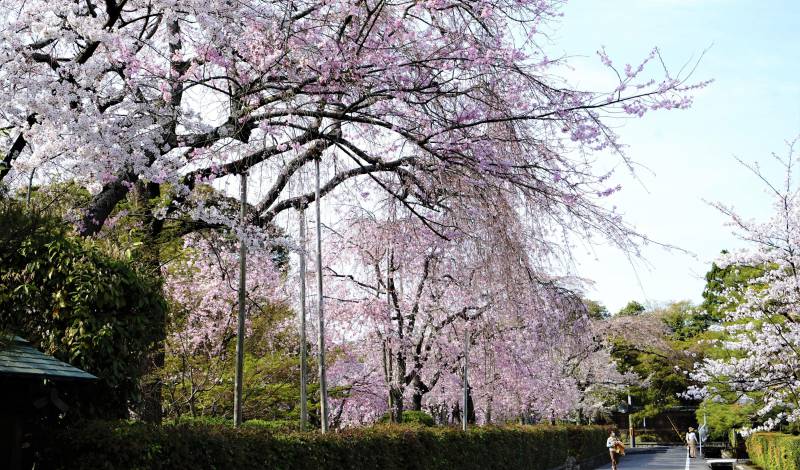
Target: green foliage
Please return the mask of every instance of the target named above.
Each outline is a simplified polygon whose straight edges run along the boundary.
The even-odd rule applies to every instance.
[[[645,312],[646,308],[640,303],[636,301],[631,301],[616,314],[622,316],[632,316],[639,315]]]
[[[270,420],[272,421],[264,420],[255,419],[244,422],[242,426],[257,428],[277,432],[290,432],[299,431],[300,425],[298,421],[290,420]]]
[[[232,419],[216,416],[195,416],[185,415],[166,421],[167,424],[178,425],[201,425],[222,426],[233,425]]]
[[[579,460],[605,456],[606,431],[603,427],[539,426],[477,427],[465,434],[458,429],[391,426],[349,429],[324,435],[317,433],[276,434],[257,427],[230,428],[223,426],[180,425],[159,427],[140,423],[124,423],[92,422],[81,427],[50,433],[41,444],[44,449],[39,469],[192,469],[274,469],[279,470],[310,469],[445,469],[484,470],[489,463],[493,469],[520,469],[545,470],[561,465],[571,456]]]
[[[643,433],[638,435],[634,437],[636,437],[637,443],[640,442],[660,442],[661,440],[657,434],[653,433]]]
[[[722,321],[727,313],[736,306],[731,303],[727,293],[747,284],[751,280],[764,275],[764,268],[756,267],[732,265],[722,269],[714,263],[712,267],[706,275],[706,285],[702,295],[704,300],[700,307],[704,321],[708,325]]]
[[[101,381],[89,406],[96,411],[108,416],[125,417],[131,404],[138,399],[138,386],[146,353],[152,349],[158,337],[157,323],[167,314],[159,283],[144,276],[136,270],[130,260],[108,255],[95,244],[75,236],[61,219],[44,213],[31,213],[13,200],[0,200],[0,226],[5,227],[0,236],[0,324],[58,358],[98,376]]]
[[[751,460],[757,465],[765,470],[800,470],[800,436],[796,436],[777,433],[756,433],[747,438],[746,445],[748,454]]]
[[[707,420],[709,431],[709,439],[713,441],[722,441],[729,437],[729,431],[750,426],[751,421],[750,417],[754,414],[758,407],[752,404],[728,403],[721,403],[706,399],[696,411],[696,418],[699,423],[703,422],[704,416]]]
[[[736,429],[732,428],[728,430],[728,442],[729,444],[732,449],[736,449],[738,446],[740,441],[739,440],[739,435]]]
[[[246,418],[272,422],[277,421],[292,421],[299,425],[300,382],[299,338],[290,321],[295,313],[285,306],[262,303],[258,309],[253,309],[250,314],[250,323],[252,330],[245,343],[244,386],[246,395],[243,405],[243,414]],[[165,382],[165,409],[168,416],[179,421],[192,417],[214,416],[226,421],[232,421],[233,399],[233,383],[235,375],[235,341],[230,341],[223,347],[223,353],[187,351],[179,345],[169,348],[165,368],[165,375],[171,379]],[[308,405],[310,422],[314,426],[318,421],[318,387],[316,374],[309,372]],[[182,307],[173,305],[170,330],[179,332],[182,327]],[[308,371],[314,371],[317,365],[313,357],[309,357]],[[330,389],[330,396],[337,396],[337,389]],[[335,359],[336,350],[329,353],[331,359]]]
[[[660,310],[663,323],[670,329],[670,339],[679,342],[693,342],[694,339],[708,329],[709,325],[702,311],[697,309],[688,301],[681,301],[672,303]]]
[[[419,424],[425,426],[434,426],[435,422],[432,416],[426,412],[420,411],[408,410],[410,411],[404,411],[402,418],[402,423],[410,423]]]
[[[681,397],[689,385],[689,381],[684,371],[690,369],[696,358],[690,355],[696,348],[689,337],[684,341],[691,316],[691,304],[687,302],[676,302],[663,308],[636,314],[628,314],[632,317],[628,322],[628,329],[641,329],[657,336],[643,335],[639,331],[625,332],[610,338],[611,354],[621,372],[633,372],[647,385],[635,385],[628,389],[638,410],[634,414],[634,420],[655,416],[674,406],[689,405],[690,401]],[[633,302],[629,304],[630,311],[638,311],[640,304]]]
[[[599,302],[592,300],[588,299],[584,299],[584,303],[586,307],[589,318],[597,320],[602,320],[606,319],[610,317],[610,313],[604,305]]]
[[[740,350],[733,350],[725,347],[724,342],[728,337],[728,332],[717,330],[708,330],[709,326],[715,324],[727,324],[726,317],[731,310],[735,309],[740,300],[739,294],[743,289],[752,287],[752,280],[765,274],[763,267],[732,265],[722,269],[714,263],[706,276],[706,285],[703,292],[704,301],[694,313],[694,326],[698,333],[693,339],[704,357],[714,359],[728,359],[734,357],[742,357],[744,353]],[[743,396],[740,390],[734,390],[728,385],[725,377],[717,377],[714,381],[714,397],[704,401],[697,413],[699,423],[704,409],[708,420],[710,440],[724,440],[731,435],[732,430],[753,426],[753,419],[759,407],[754,404],[762,399],[760,393],[750,393]]]
[[[232,418],[217,416],[194,416],[186,415],[165,421],[165,424],[175,426],[181,425],[184,426],[216,426],[233,427],[233,422]],[[242,426],[252,428],[281,432],[290,432],[299,431],[299,421],[291,420],[271,420],[251,419],[243,423]]]
[[[425,426],[434,426],[435,422],[432,416],[428,413],[424,411],[407,410],[402,413],[402,424],[418,425]],[[390,422],[390,414],[386,413],[377,421],[384,424]]]
[[[68,181],[42,186],[33,186],[30,197],[30,203],[27,202],[27,187],[16,194],[14,199],[19,202],[26,201],[25,205],[33,212],[42,211],[51,216],[63,219],[78,220],[82,214],[79,211],[88,206],[92,196],[84,187],[73,181]]]

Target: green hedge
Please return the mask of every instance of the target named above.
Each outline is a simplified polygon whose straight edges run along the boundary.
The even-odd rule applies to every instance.
[[[402,424],[418,425],[425,426],[434,426],[435,424],[434,418],[428,413],[424,411],[419,411],[409,410],[402,413]],[[381,424],[388,424],[390,421],[390,415],[387,413],[382,416],[377,422]]]
[[[45,441],[40,443],[40,469],[273,469],[278,470],[311,469],[472,469],[476,470],[499,469],[549,469],[563,464],[571,456],[579,460],[605,455],[606,430],[601,427],[534,426],[478,427],[465,434],[455,428],[437,428],[390,426],[351,429],[324,435],[309,433],[278,434],[253,427],[234,429],[225,426],[195,425],[173,425],[157,426],[140,423],[113,422],[92,422],[76,428],[49,433]]]
[[[800,436],[791,435],[776,433],[756,433],[747,438],[746,444],[747,451],[750,458],[755,464],[761,467],[765,470],[800,470]]]

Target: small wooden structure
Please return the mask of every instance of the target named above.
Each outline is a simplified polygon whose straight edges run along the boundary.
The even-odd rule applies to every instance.
[[[30,442],[26,442],[26,424],[40,416],[49,408],[59,412],[64,412],[69,408],[58,396],[57,384],[66,381],[96,381],[97,377],[73,366],[37,350],[27,341],[17,336],[0,338],[0,468],[14,470],[26,468],[31,457]]]

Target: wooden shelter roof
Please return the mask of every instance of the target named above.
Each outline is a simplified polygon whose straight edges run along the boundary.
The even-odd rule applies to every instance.
[[[26,340],[17,336],[6,338],[5,344],[0,344],[0,378],[7,377],[34,378],[45,378],[53,380],[97,380],[97,377],[71,365],[61,361],[36,349]]]

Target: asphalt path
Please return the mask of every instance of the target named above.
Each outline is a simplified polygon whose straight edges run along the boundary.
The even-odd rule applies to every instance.
[[[704,459],[700,458],[689,459],[686,447],[661,447],[628,449],[625,456],[620,459],[618,466],[618,470],[708,470],[708,467]],[[612,465],[610,463],[595,468],[598,470],[610,470]]]

